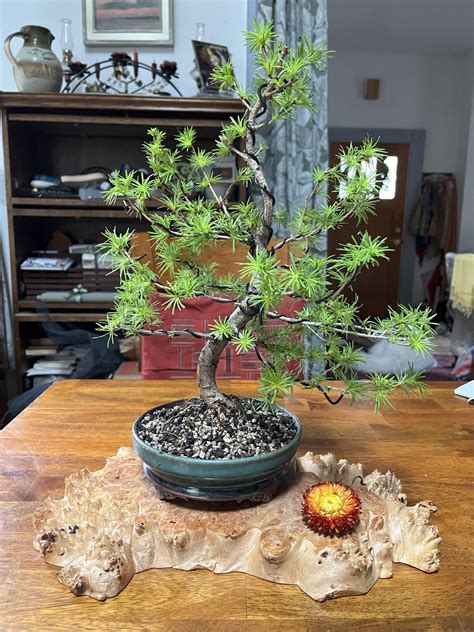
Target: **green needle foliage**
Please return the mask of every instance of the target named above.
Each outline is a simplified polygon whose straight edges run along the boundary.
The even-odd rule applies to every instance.
[[[257,24],[244,37],[255,56],[257,68],[253,90],[247,91],[237,81],[231,61],[214,71],[213,80],[223,88],[234,90],[241,98],[246,112],[224,125],[212,151],[199,147],[196,131],[189,127],[178,131],[172,143],[160,129],[151,129],[144,149],[151,176],[134,174],[114,175],[106,199],[110,204],[123,199],[130,210],[150,223],[150,235],[158,262],[158,276],[133,253],[133,232],[106,231],[105,247],[122,279],[114,309],[99,327],[110,336],[142,334],[150,325],[155,334],[175,336],[185,332],[162,330],[160,315],[151,298],[158,292],[165,297],[164,309],[182,310],[187,299],[206,296],[223,304],[228,315],[219,317],[206,332],[197,332],[216,363],[226,344],[234,345],[237,353],[255,352],[262,363],[261,390],[268,401],[289,393],[297,382],[326,394],[346,394],[353,402],[370,398],[376,410],[389,405],[394,391],[399,388],[408,393],[423,394],[424,388],[420,375],[412,371],[388,376],[369,375],[365,381],[356,379],[354,367],[360,357],[352,341],[355,336],[372,340],[385,339],[423,353],[429,350],[432,336],[430,311],[401,305],[384,319],[361,320],[357,301],[347,300],[345,293],[357,275],[388,258],[389,250],[384,240],[361,230],[333,256],[321,257],[313,253],[320,235],[351,220],[363,225],[373,215],[381,183],[376,168],[385,155],[370,138],[359,146],[350,145],[340,151],[336,165],[326,169],[314,167],[312,191],[303,207],[289,211],[277,207],[259,163],[259,157],[266,149],[256,141],[256,132],[263,127],[294,115],[297,107],[312,109],[312,71],[324,64],[329,52],[320,47],[313,47],[304,37],[293,51],[278,40],[272,23]],[[241,159],[236,180],[247,185],[254,181],[261,191],[261,199],[235,203],[213,191],[219,179],[211,170],[217,159],[231,155]],[[216,273],[216,264],[202,264],[202,252],[220,240],[245,246],[248,254],[240,264],[239,274],[222,277]],[[215,388],[215,367],[205,363],[204,352],[200,359],[199,384],[203,398],[208,402],[225,397]],[[276,243],[269,241],[277,225],[285,227],[287,236]],[[306,380],[299,378],[308,363],[323,367]],[[333,204],[314,204],[327,191],[336,193]],[[290,299],[304,306],[288,313],[284,309]],[[277,254],[291,248],[287,265],[282,265]],[[309,333],[319,338],[320,345],[306,345]],[[209,189],[214,197],[210,202],[197,193]]]

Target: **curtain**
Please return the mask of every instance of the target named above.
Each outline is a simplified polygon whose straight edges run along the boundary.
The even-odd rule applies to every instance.
[[[271,190],[274,192],[278,209],[286,209],[291,216],[299,206],[303,206],[312,188],[312,170],[318,166],[325,169],[328,158],[327,112],[327,69],[314,70],[314,93],[313,100],[317,111],[313,113],[299,107],[294,119],[276,122],[260,136],[260,140],[269,147],[262,157],[261,161]],[[257,20],[273,20],[279,37],[291,47],[297,46],[299,35],[304,34],[313,45],[326,44],[327,38],[327,23],[326,0],[257,0],[255,13]]]
[[[313,71],[313,102],[316,107],[315,112],[309,112],[301,107],[297,109],[295,117],[290,120],[278,121],[268,128],[264,128],[258,140],[270,148],[260,158],[270,188],[274,193],[276,200],[276,209],[286,209],[290,217],[304,204],[313,187],[312,172],[315,167],[326,168],[328,163],[327,94],[327,67]],[[327,11],[326,0],[249,0],[249,18],[253,13],[258,21],[273,20],[279,37],[291,47],[296,46],[300,35],[304,34],[314,46],[327,43]],[[327,249],[327,239],[324,233],[313,248],[314,254],[325,256]],[[325,368],[319,363],[306,362],[305,373],[307,378]],[[321,346],[321,340],[313,334],[307,334],[306,345],[316,347]],[[282,229],[276,235],[282,236],[289,231]],[[322,199],[314,199],[312,204],[322,203]],[[249,70],[253,60],[249,60]]]

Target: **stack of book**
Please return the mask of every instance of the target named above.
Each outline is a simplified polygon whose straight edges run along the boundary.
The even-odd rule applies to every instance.
[[[33,358],[37,358],[33,365],[26,373],[27,377],[31,378],[34,386],[70,377],[74,371],[78,362],[90,350],[90,345],[86,344],[82,345],[67,345],[60,348],[48,339],[43,338],[32,340],[30,345],[25,351],[26,357]]]

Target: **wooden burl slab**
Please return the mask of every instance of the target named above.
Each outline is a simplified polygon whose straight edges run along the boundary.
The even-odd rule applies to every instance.
[[[318,456],[308,453],[297,461],[295,474],[269,503],[260,505],[205,505],[185,502],[160,500],[154,487],[144,475],[141,461],[130,448],[120,448],[116,456],[109,458],[103,469],[92,473],[84,468],[65,480],[65,497],[60,500],[49,499],[36,511],[34,545],[47,562],[62,567],[57,578],[74,593],[104,600],[121,592],[135,574],[151,568],[171,567],[186,570],[205,568],[217,573],[240,571],[274,582],[297,585],[312,598],[320,601],[341,596],[366,593],[378,579],[392,577],[394,562],[403,562],[431,574],[439,568],[439,531],[429,523],[430,514],[437,509],[430,501],[423,501],[409,508],[398,480],[393,473],[381,474],[377,470],[364,477],[361,465],[338,460],[331,454]],[[313,532],[304,521],[301,509],[303,492],[315,483],[329,481],[341,482],[354,488],[362,501],[360,522],[354,531],[341,537],[329,537]]]

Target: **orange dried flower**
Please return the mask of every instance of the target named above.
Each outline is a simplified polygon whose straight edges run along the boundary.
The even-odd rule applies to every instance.
[[[304,493],[303,508],[303,513],[309,526],[317,531],[326,535],[342,535],[354,527],[359,521],[361,502],[354,490],[347,486],[336,482],[317,483]]]

